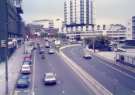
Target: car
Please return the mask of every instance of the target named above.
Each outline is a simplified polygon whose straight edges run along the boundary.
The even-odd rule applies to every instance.
[[[25,79],[23,75],[22,77],[21,77],[17,80],[16,87],[19,88],[24,88],[22,89],[27,88],[29,87],[29,81],[25,76]]]
[[[56,83],[56,74],[55,74],[51,72],[47,73],[46,72],[44,76],[44,80],[43,80],[45,85],[55,85]]]
[[[45,45],[46,48],[50,48],[49,42],[46,42]]]
[[[30,62],[28,63],[32,64],[32,59],[30,58],[24,58],[23,62],[28,62],[26,63]]]
[[[39,54],[44,54],[45,52],[45,51],[42,47],[39,51]]]
[[[42,59],[45,59],[45,55],[43,53],[41,56]]]
[[[25,58],[32,58],[32,54],[28,53],[24,55],[26,56],[23,58],[27,57]]]
[[[24,74],[30,74],[31,72],[31,70],[30,65],[26,64],[23,64],[21,69],[21,73]]]
[[[51,48],[50,48],[48,52],[50,54],[54,54],[55,52],[55,50]]]
[[[82,56],[86,59],[91,59],[91,55],[89,54],[85,54]]]
[[[90,54],[90,52],[86,50],[84,50],[84,53],[83,58],[87,59],[91,59],[92,57]]]
[[[23,65],[26,64],[30,65],[31,66],[32,66],[32,62],[30,61],[23,61]]]
[[[28,81],[30,80],[29,75],[20,74],[19,79],[29,80]]]

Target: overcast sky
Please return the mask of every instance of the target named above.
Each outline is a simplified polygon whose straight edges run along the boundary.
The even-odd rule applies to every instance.
[[[96,19],[96,23],[99,24],[105,24],[116,23],[120,23],[125,24],[129,18],[130,19],[134,14],[135,16],[135,0],[95,0]],[[27,22],[38,19],[52,18],[56,19],[57,18],[63,18],[64,10],[63,12],[64,5],[64,1],[66,0],[23,0],[23,7],[22,5],[24,12],[23,17],[26,22]]]

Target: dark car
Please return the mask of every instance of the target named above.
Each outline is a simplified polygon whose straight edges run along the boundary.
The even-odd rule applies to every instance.
[[[45,50],[44,49],[40,49],[39,52],[39,54],[44,54],[45,52]]]
[[[16,84],[17,89],[18,88],[20,88],[24,89],[29,87],[29,78],[26,76],[23,76],[19,77],[19,78]]]
[[[42,59],[45,59],[45,55],[43,53],[41,56]]]
[[[30,81],[29,80],[29,75],[25,75],[21,74],[19,77],[19,79],[22,79]]]

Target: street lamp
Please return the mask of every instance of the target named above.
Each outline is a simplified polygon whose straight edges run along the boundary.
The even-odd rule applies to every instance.
[[[5,24],[6,22],[5,33],[5,43],[6,47],[4,47],[5,49],[5,84],[6,82],[5,87],[5,95],[8,95],[9,94],[8,89],[8,0],[3,0],[4,4],[5,3],[5,9],[6,7],[5,16],[5,22],[6,20]],[[4,2],[4,1],[5,1],[5,2]]]
[[[93,37],[93,43],[92,41],[93,45],[93,51],[95,54],[95,37]],[[94,35],[94,24],[91,24],[92,28],[92,31]]]

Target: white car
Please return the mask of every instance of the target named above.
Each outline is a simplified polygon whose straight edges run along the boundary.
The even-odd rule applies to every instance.
[[[21,69],[21,73],[24,74],[30,74],[31,73],[31,69],[29,64],[23,64]]]
[[[46,42],[45,45],[46,48],[50,48],[50,46],[49,42]]]
[[[92,57],[88,51],[85,51],[83,57],[83,58],[87,59],[91,59]]]
[[[91,55],[89,54],[84,54],[83,58],[84,57],[86,59],[91,59]]]
[[[55,52],[55,50],[53,49],[49,49],[48,53],[50,54],[54,54]]]
[[[55,74],[51,72],[47,73],[45,73],[44,78],[44,84],[47,85],[55,85],[56,83],[56,74]]]

